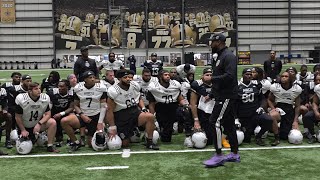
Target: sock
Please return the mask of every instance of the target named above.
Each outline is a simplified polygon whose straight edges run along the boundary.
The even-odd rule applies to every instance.
[[[53,146],[53,144],[47,144],[47,147]]]

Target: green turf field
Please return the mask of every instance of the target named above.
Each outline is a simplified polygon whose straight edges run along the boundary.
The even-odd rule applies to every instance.
[[[160,143],[160,152],[146,151],[142,143],[133,143],[130,147],[132,153],[129,158],[121,158],[121,150],[115,151],[105,150],[100,155],[87,147],[83,147],[72,156],[68,153],[68,147],[65,145],[58,150],[62,151],[56,156],[52,156],[46,157],[48,154],[45,147],[39,147],[35,146],[29,156],[17,155],[15,149],[8,150],[3,147],[5,137],[3,136],[0,145],[0,149],[9,153],[9,158],[0,157],[0,180],[21,179],[25,180],[34,179],[136,179],[141,180],[164,179],[192,180],[195,179],[305,179],[319,179],[320,175],[318,164],[320,161],[320,143],[309,145],[305,140],[302,145],[297,145],[303,149],[295,149],[296,146],[290,144],[285,141],[281,141],[281,144],[275,148],[271,148],[269,143],[274,137],[267,137],[266,142],[266,149],[258,149],[254,150],[253,148],[260,148],[253,143],[249,144],[242,144],[240,147],[241,163],[226,163],[224,166],[213,169],[206,169],[201,163],[212,155],[212,145],[203,150],[199,150],[195,152],[188,152],[188,150],[194,151],[194,149],[190,149],[183,146],[184,138],[183,134],[173,135],[173,142],[168,144]],[[28,74],[32,76],[34,81],[39,82],[48,75],[51,69],[45,70],[19,70],[23,74]],[[86,170],[86,168],[103,166],[128,166],[128,169],[98,170]],[[8,81],[13,70],[4,70],[0,72],[1,82]],[[63,79],[73,70],[69,69],[65,70],[57,70]],[[197,68],[196,79],[201,75],[202,68]],[[248,66],[238,66],[238,78],[243,68]],[[285,65],[283,70],[290,66]],[[298,68],[301,65],[293,65]],[[140,74],[141,70],[140,68],[137,73]]]

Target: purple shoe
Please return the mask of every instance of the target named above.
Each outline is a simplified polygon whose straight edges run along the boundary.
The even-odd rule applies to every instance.
[[[215,167],[220,166],[224,164],[224,156],[222,155],[214,155],[211,159],[204,161],[203,164],[207,166],[205,167]]]
[[[238,154],[236,154],[232,152],[231,153],[225,156],[224,157],[224,162],[240,162],[240,155]]]

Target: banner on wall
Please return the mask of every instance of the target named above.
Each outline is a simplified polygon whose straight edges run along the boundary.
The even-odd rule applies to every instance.
[[[1,11],[0,9],[1,15],[1,23],[14,23],[16,22],[16,18],[15,11],[16,10],[15,1],[13,0],[1,0],[0,6],[1,4]]]
[[[83,0],[55,0],[56,49],[78,49],[82,46],[87,46],[90,48],[104,49],[115,48],[126,48],[130,49],[141,48],[170,48],[193,47],[207,47],[212,43],[208,40],[213,34],[222,33],[227,37],[227,45],[230,47],[236,47],[236,28],[236,1],[232,0],[198,0],[186,1],[183,14],[181,0],[164,0],[160,1],[154,0],[148,0],[149,4],[146,12],[145,0],[137,0],[133,1],[121,0],[114,1],[113,7],[114,7],[112,16],[109,16],[107,1],[103,0],[95,0],[94,3]],[[119,11],[117,16],[117,6]]]

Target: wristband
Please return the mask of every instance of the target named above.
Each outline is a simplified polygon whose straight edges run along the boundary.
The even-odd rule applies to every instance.
[[[40,124],[38,125],[42,126],[42,123],[40,121],[36,124]]]
[[[195,121],[199,121],[199,119],[198,118],[194,118]]]
[[[80,116],[85,113],[81,112],[78,114]]]
[[[62,116],[64,116],[66,114],[64,110],[63,112],[58,113]]]

